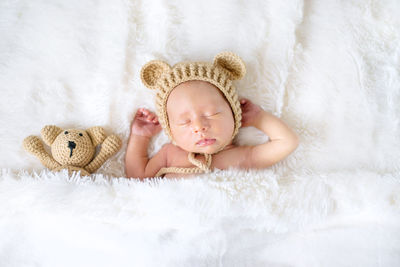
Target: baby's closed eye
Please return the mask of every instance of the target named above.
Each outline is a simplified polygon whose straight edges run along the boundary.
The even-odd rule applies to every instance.
[[[211,117],[216,115],[220,113],[221,112],[217,112],[215,113],[211,113],[210,115],[210,112],[208,116],[208,114],[204,115],[207,117]]]
[[[189,121],[191,120],[186,120],[188,121],[182,121],[177,124],[179,125],[185,125],[191,122]]]
[[[186,125],[190,123],[192,121],[189,119],[185,120],[182,120],[178,122],[178,125]],[[208,113],[203,116],[205,117],[212,117],[217,115],[221,113],[222,112],[215,112],[211,113]]]

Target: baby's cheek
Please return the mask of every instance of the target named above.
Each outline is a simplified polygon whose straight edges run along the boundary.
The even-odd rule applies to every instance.
[[[188,129],[180,128],[182,129],[176,128],[178,129],[174,129],[173,133],[174,139],[176,143],[182,146],[186,146],[190,139],[190,132]]]
[[[217,122],[215,127],[218,129],[218,130],[220,134],[228,136],[232,135],[234,128],[234,122],[229,120],[221,121],[218,124]]]

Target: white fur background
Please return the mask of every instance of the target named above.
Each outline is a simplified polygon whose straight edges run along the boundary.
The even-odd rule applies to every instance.
[[[370,0],[217,1],[59,0],[16,1],[4,0],[0,2],[0,141],[0,266],[298,266],[400,266],[400,18],[400,1]],[[288,158],[265,170],[225,170],[187,180],[149,180],[142,182],[124,179],[124,156],[131,120],[138,107],[146,107],[154,111],[154,92],[140,84],[139,70],[148,60],[161,59],[173,64],[183,60],[210,60],[220,51],[234,51],[246,62],[247,76],[236,84],[240,95],[248,98],[279,117],[299,134],[301,145]],[[124,145],[117,155],[105,163],[91,179],[68,176],[65,172],[53,173],[45,170],[38,160],[23,150],[22,141],[27,135],[38,135],[45,124],[54,124],[64,128],[87,128],[97,125],[122,137]],[[263,133],[253,128],[243,128],[236,140],[238,144],[256,144],[268,140]],[[162,133],[153,139],[149,151],[151,157],[168,139]]]

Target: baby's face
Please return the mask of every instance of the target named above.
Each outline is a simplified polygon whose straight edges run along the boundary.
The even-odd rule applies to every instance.
[[[234,129],[234,119],[230,106],[220,90],[210,83],[203,81],[188,81],[177,86],[171,93],[167,101],[167,113],[169,120],[172,136],[175,141],[176,145],[185,150],[192,152],[213,154],[232,142],[232,136]]]

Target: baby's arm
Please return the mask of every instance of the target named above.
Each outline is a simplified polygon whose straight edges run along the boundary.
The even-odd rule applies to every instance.
[[[251,146],[245,165],[248,168],[266,168],[284,159],[298,147],[299,141],[298,137],[295,132],[288,127],[284,122],[275,116],[265,111],[260,107],[252,103],[247,99],[242,99],[240,100],[242,111],[242,127],[253,126],[264,132],[268,136],[270,140],[263,144],[255,146]]]
[[[157,154],[150,159],[148,159],[147,149],[152,136],[156,135],[157,133],[161,131],[161,127],[155,115],[146,109],[139,109],[132,123],[131,132],[127,147],[125,159],[125,171],[127,177],[139,178],[141,180],[147,177],[154,177],[157,172],[163,167],[167,167],[167,151],[169,146],[167,144],[163,146]]]

